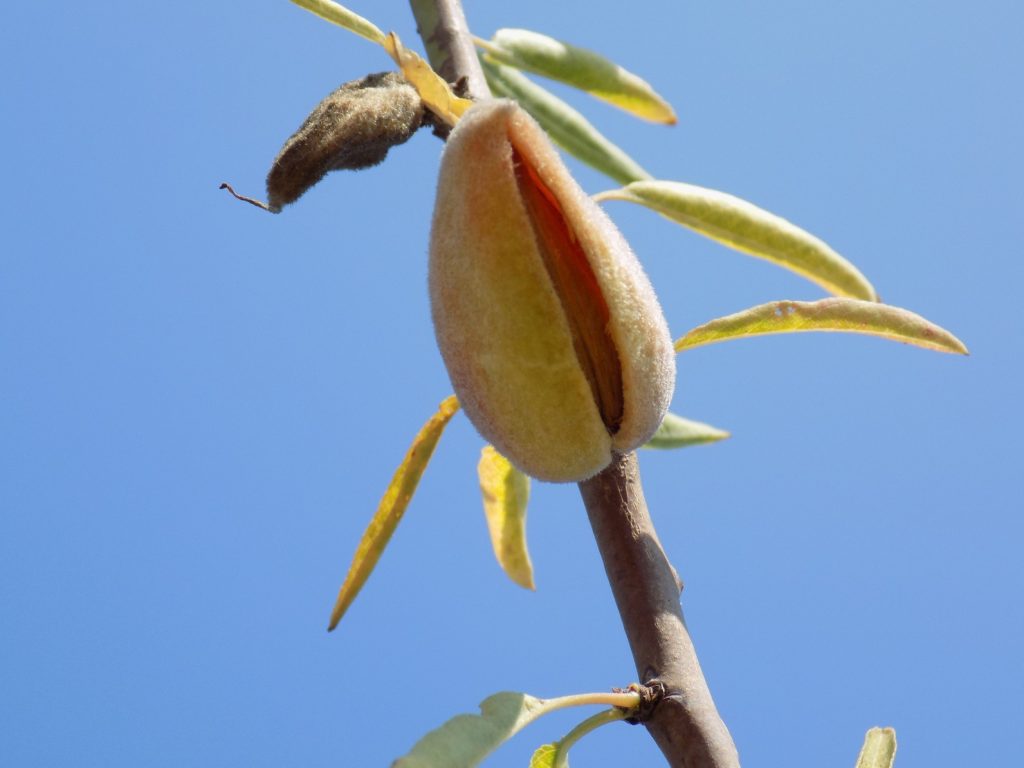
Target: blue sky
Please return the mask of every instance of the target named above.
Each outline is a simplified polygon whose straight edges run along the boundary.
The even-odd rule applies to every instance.
[[[337,633],[323,628],[355,543],[414,433],[451,389],[433,342],[425,288],[425,247],[441,142],[423,131],[376,170],[334,175],[277,218],[234,202],[216,188],[223,179],[256,196],[275,152],[319,99],[342,82],[390,67],[381,51],[286,2],[129,4],[100,1],[86,4],[21,3],[8,9],[0,36],[5,102],[0,279],[0,757],[2,765],[387,765],[428,729],[500,689],[552,696],[629,684],[635,673],[575,486],[535,485],[528,524],[538,592],[515,588],[493,562],[475,481],[481,441],[462,416],[454,420],[392,545]],[[647,496],[664,545],[687,584],[683,605],[713,692],[747,765],[851,766],[866,727],[895,725],[900,741],[899,767],[1006,764],[1014,754],[1024,692],[1020,467],[1022,171],[1021,14],[1018,4],[754,2],[567,2],[468,3],[470,26],[484,38],[503,25],[531,28],[604,52],[648,79],[677,107],[679,126],[655,127],[556,87],[654,175],[723,189],[783,215],[825,239],[864,270],[887,302],[905,306],[954,331],[972,350],[965,360],[862,337],[808,334],[720,344],[682,355],[673,410],[733,431],[725,444],[640,457]],[[814,284],[695,236],[638,207],[607,205],[647,268],[676,336],[705,321],[767,300],[820,298]],[[660,765],[647,734],[619,724],[596,733],[574,751],[574,766]],[[524,767],[533,748],[573,726],[575,714],[537,723],[487,764]],[[404,2],[351,6],[416,45],[415,26]],[[588,192],[611,187],[606,178],[572,164]]]

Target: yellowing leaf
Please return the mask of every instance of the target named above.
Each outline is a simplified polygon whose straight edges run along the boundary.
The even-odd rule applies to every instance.
[[[491,445],[483,447],[478,473],[486,518],[496,558],[504,571],[515,583],[528,589],[534,589],[533,571],[527,547],[525,530],[526,512],[530,487],[530,478],[518,470]]]
[[[565,43],[542,34],[523,29],[499,29],[489,42],[479,41],[488,56],[498,62],[566,83],[642,118],[655,122],[673,124],[677,121],[671,106],[644,80],[594,52]]]
[[[667,412],[656,432],[643,447],[653,449],[672,449],[715,442],[728,438],[731,434],[707,424],[683,418],[671,412]]]
[[[649,174],[622,150],[607,139],[582,115],[548,90],[534,83],[518,71],[482,58],[481,63],[488,83],[494,95],[514,99],[540,124],[556,144],[573,156],[622,184],[651,178]]]
[[[672,220],[735,249],[770,261],[806,277],[833,294],[872,301],[878,301],[874,288],[854,266],[822,241],[786,220],[737,197],[721,192],[685,183],[659,180],[634,182],[620,189],[604,192],[594,196],[597,201],[622,200],[646,206]]]
[[[405,48],[395,33],[391,32],[380,42],[393,60],[400,68],[405,78],[415,87],[426,106],[436,115],[453,127],[463,113],[471,106],[473,102],[455,95],[446,81],[433,71],[429,64],[413,51]]]
[[[384,38],[384,33],[368,20],[356,14],[344,7],[330,0],[292,0],[293,3],[310,11],[324,19],[359,35],[372,42],[383,44]]]
[[[676,352],[728,339],[768,334],[810,331],[841,331],[874,335],[938,351],[962,354],[967,354],[967,350],[961,341],[944,329],[907,310],[878,303],[844,298],[831,298],[813,302],[781,301],[768,303],[731,315],[713,320],[692,330],[674,343]]]
[[[554,743],[542,745],[535,750],[531,758],[528,768],[553,768],[555,759],[558,751],[558,745]]]
[[[395,473],[375,513],[361,539],[331,615],[328,630],[333,630],[366,581],[379,559],[402,517],[446,425],[459,408],[459,404],[455,396],[449,396],[440,405],[438,411],[420,430]]]
[[[874,727],[868,730],[856,764],[856,768],[892,768],[897,747],[894,729]]]

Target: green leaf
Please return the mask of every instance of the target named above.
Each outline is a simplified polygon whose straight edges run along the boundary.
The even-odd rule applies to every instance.
[[[470,768],[477,765],[498,746],[535,720],[553,709],[550,704],[553,700],[547,701],[517,692],[502,692],[489,697],[480,704],[481,715],[459,715],[427,734],[417,742],[409,753],[392,764],[392,768]]]
[[[415,491],[419,481],[447,424],[460,407],[455,395],[445,399],[440,405],[438,411],[420,430],[395,473],[376,511],[360,541],[331,615],[328,630],[334,629],[370,575],[401,519]]]
[[[489,57],[498,62],[566,83],[642,118],[655,122],[673,124],[677,121],[673,109],[647,82],[598,54],[525,29],[499,29],[490,42],[478,41]]]
[[[716,442],[729,437],[731,433],[719,429],[705,423],[689,420],[668,411],[654,435],[641,447],[652,449],[673,449]]]
[[[385,37],[384,33],[371,22],[340,5],[330,0],[290,0],[295,4],[308,10],[326,20],[342,27],[372,42],[382,44]]]
[[[525,530],[526,512],[530,489],[530,478],[517,469],[493,447],[489,445],[483,448],[478,468],[478,473],[486,517],[494,551],[499,564],[512,581],[521,586],[531,590],[535,588],[531,561],[527,547]]]
[[[737,197],[722,192],[684,183],[660,180],[635,182],[620,189],[604,192],[594,196],[597,201],[622,200],[643,205],[682,225],[733,248],[753,256],[763,258],[806,277],[833,294],[872,301],[879,300],[874,288],[854,266],[822,241],[786,220]]]
[[[622,150],[607,139],[577,111],[546,89],[534,83],[518,71],[481,57],[481,63],[488,83],[494,95],[514,99],[542,126],[556,144],[573,156],[622,184],[652,178],[649,174]]]
[[[582,694],[546,699],[541,699],[518,692],[502,692],[489,697],[480,704],[481,715],[458,715],[420,739],[408,754],[393,763],[391,768],[473,768],[495,749],[539,717],[562,708],[598,704],[613,705],[618,720],[624,718],[639,705],[640,697],[635,692]],[[598,722],[595,716],[583,722],[563,740],[567,746],[606,720]],[[609,711],[601,714],[609,717]]]
[[[842,331],[879,336],[933,350],[961,354],[969,354],[962,342],[946,330],[907,310],[878,303],[844,298],[831,298],[813,302],[783,301],[766,303],[735,314],[713,320],[692,330],[674,343],[677,352],[729,339],[768,334],[810,331]]]
[[[875,727],[868,730],[856,764],[856,768],[892,768],[897,747],[894,729],[889,727],[885,728]]]
[[[531,758],[528,768],[553,768],[558,751],[558,743],[551,743],[542,745],[536,749]]]

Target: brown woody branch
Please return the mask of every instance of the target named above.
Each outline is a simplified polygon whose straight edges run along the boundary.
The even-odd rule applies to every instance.
[[[673,768],[738,768],[739,760],[733,741],[717,711],[703,675],[682,612],[679,599],[681,584],[659,541],[644,499],[636,453],[621,455],[601,473],[579,484],[580,490],[633,655],[640,681],[647,686],[664,689],[664,694],[644,723]]]
[[[444,79],[451,83],[463,82],[461,94],[468,98],[481,99],[491,95],[477,56],[476,50],[459,0],[409,0],[431,65]]]
[[[679,597],[682,586],[657,537],[643,494],[635,453],[619,456],[608,468],[579,486],[642,683],[661,693],[651,711],[644,713],[643,722],[673,768],[739,768],[736,748],[713,703],[682,614]],[[464,96],[477,99],[490,97],[459,0],[409,0],[432,66],[450,83],[462,82]]]

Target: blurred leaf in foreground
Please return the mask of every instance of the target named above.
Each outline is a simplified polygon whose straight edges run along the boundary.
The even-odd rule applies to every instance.
[[[366,581],[403,516],[444,429],[460,407],[455,396],[450,396],[441,403],[438,411],[420,430],[395,473],[375,513],[361,539],[331,615],[328,630],[334,629]]]
[[[895,730],[889,727],[885,728],[876,727],[868,730],[856,764],[856,768],[893,768],[896,749]]]
[[[494,95],[514,99],[540,124],[556,144],[573,156],[622,184],[651,178],[649,174],[622,150],[607,139],[582,115],[548,90],[536,84],[520,72],[482,57],[481,62],[488,83]]]
[[[479,41],[489,57],[499,62],[568,84],[640,117],[658,123],[673,124],[677,122],[673,109],[646,81],[595,52],[574,46],[539,33],[523,29],[499,29],[490,41]]]
[[[877,295],[873,287],[855,267],[821,240],[780,217],[735,196],[714,190],[680,182],[658,180],[634,182],[620,189],[607,191],[594,196],[597,201],[621,200],[643,205],[684,226],[742,252],[768,260],[808,278],[833,294],[877,302]]]
[[[478,473],[487,523],[496,557],[501,567],[513,582],[527,589],[534,589],[533,569],[527,547],[525,526],[530,487],[530,478],[516,468],[492,446],[488,445],[483,448],[478,468]]]
[[[676,352],[729,339],[769,334],[812,331],[839,331],[874,335],[933,350],[966,355],[968,351],[961,341],[944,329],[907,310],[877,303],[844,298],[832,298],[813,302],[785,301],[770,302],[735,314],[713,320],[694,329],[675,342]]]
[[[673,449],[715,442],[728,438],[730,433],[707,424],[683,418],[671,412],[667,412],[656,432],[646,444],[641,447],[652,449]]]

